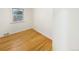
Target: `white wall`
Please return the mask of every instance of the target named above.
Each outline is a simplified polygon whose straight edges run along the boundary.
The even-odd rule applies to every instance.
[[[34,29],[39,32],[52,39],[52,27],[53,23],[52,25],[53,21],[53,9],[51,8],[35,8],[33,11],[34,19],[33,17],[34,22],[33,20],[34,24],[33,22],[34,26]]]
[[[68,50],[68,40],[67,42],[68,36],[68,25],[69,17],[69,13],[67,9],[65,9],[59,8],[61,9],[58,8],[56,9],[54,9],[54,25],[53,23],[54,27],[54,33],[55,31],[54,40],[54,50]]]
[[[32,27],[32,9],[29,8],[25,9],[24,10],[24,21],[20,23],[12,23],[12,9],[8,8],[0,8],[0,36],[4,36],[2,35],[8,32],[12,34],[17,32],[22,31],[28,29]]]
[[[54,26],[54,30],[55,34],[54,39],[55,37],[54,42],[54,46],[55,50],[69,50],[67,51],[71,50],[69,51],[74,50],[79,50],[79,9],[77,8],[78,9],[73,8],[67,9],[69,8],[64,9],[66,8],[59,8],[61,9],[58,8],[56,9],[54,9],[54,21],[55,19],[54,23],[55,21]]]
[[[0,36],[4,36],[2,35],[7,32],[9,24],[11,22],[10,18],[11,20],[10,15],[9,9],[3,8],[1,8],[0,11]]]
[[[79,52],[79,8],[72,8],[67,10],[69,10],[69,27],[68,28],[69,30],[67,36],[68,34],[68,46],[69,50],[78,50]]]

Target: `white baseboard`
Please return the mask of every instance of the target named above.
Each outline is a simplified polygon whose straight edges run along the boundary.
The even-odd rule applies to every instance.
[[[31,29],[32,28],[28,28],[26,29],[21,30],[14,32],[8,32],[10,35],[13,34],[20,32]],[[4,34],[2,34],[1,33],[0,38],[5,37],[5,34],[4,36],[5,32]]]
[[[38,30],[34,28],[33,27],[34,30],[40,33],[48,38],[52,40],[53,38],[49,36],[44,33],[43,33]]]
[[[52,40],[53,38],[48,36],[44,33],[43,33],[38,30],[34,28],[27,28],[29,29],[25,29],[14,32],[10,32],[10,35],[13,34],[23,31],[31,29],[33,29],[38,32],[50,39]],[[0,39],[2,37],[6,37],[4,35],[0,35]]]

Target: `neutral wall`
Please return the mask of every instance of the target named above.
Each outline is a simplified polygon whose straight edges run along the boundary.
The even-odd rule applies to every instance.
[[[55,34],[54,39],[55,37],[54,42],[54,46],[55,50],[59,51],[59,50],[63,51],[61,50],[65,50],[68,51],[66,50],[70,51],[68,50],[72,51],[75,50],[73,51],[78,50],[79,50],[79,9],[77,8],[78,9],[74,8],[68,8],[70,9],[66,8],[57,8],[55,9],[54,10],[54,21],[55,19],[54,24],[54,30]]]
[[[2,35],[8,31],[8,27],[10,24],[11,20],[10,13],[8,8],[0,8],[0,36],[4,36]]]
[[[53,9],[51,8],[35,8],[33,11],[33,15],[34,19],[33,17],[34,22],[33,20],[34,24],[33,22],[34,26],[34,29],[39,32],[52,39],[52,27],[53,23],[52,25],[53,21]]]
[[[79,52],[79,8],[70,8],[72,9],[68,9],[69,13],[69,20],[70,18],[68,28],[69,30],[67,36],[68,34],[68,46],[69,50],[75,50],[73,51],[77,50],[76,51],[78,50]]]
[[[12,16],[12,9],[8,8],[0,8],[0,36],[3,36],[3,34],[7,33],[7,32],[11,34],[25,30],[26,30],[32,27],[32,9],[29,8],[25,9],[24,10],[24,18],[23,22],[17,23],[13,23],[12,20],[13,19]]]
[[[68,50],[68,24],[70,23],[68,23],[70,19],[69,18],[69,13],[67,9],[60,8],[56,8],[55,10],[54,8],[54,25],[53,23],[54,27],[54,33],[55,31],[54,40],[54,50],[58,50],[56,51],[61,50]]]

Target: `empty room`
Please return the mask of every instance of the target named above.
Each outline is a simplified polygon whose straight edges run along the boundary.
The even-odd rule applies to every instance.
[[[52,24],[52,18],[53,14],[52,13],[52,9],[45,8],[41,9],[43,8],[35,8],[37,9],[33,8],[0,8],[0,50],[3,51],[50,51],[54,50],[52,48],[52,26],[51,28]]]
[[[0,51],[79,51],[79,8],[0,8]]]

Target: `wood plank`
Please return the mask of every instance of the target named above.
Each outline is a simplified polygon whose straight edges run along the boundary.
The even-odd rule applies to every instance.
[[[51,51],[52,49],[52,40],[39,33],[32,29],[31,29],[24,31],[10,35],[2,38],[0,38],[0,50],[3,51]]]

